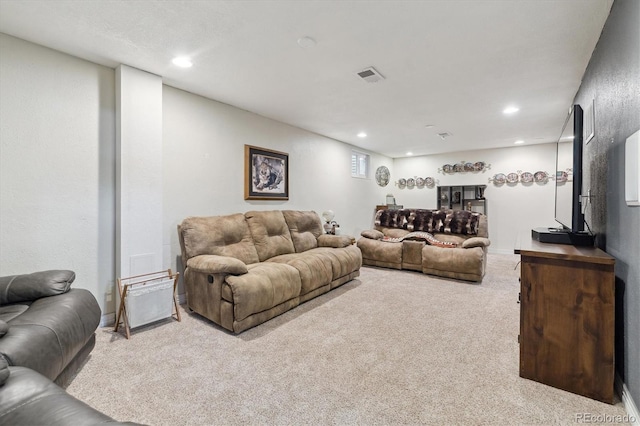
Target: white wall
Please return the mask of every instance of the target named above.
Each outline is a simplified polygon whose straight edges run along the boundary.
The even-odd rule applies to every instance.
[[[108,300],[114,279],[114,219],[115,87],[114,70],[1,34],[0,36],[0,275],[11,275],[49,269],[70,269],[76,272],[77,277],[73,287],[87,288],[96,296],[103,312],[113,311],[113,302]]]
[[[333,210],[342,233],[357,236],[372,225],[375,205],[383,203],[391,185],[384,188],[377,185],[373,176],[369,179],[352,178],[350,174],[351,146],[328,138],[277,122],[237,108],[164,85],[163,100],[163,127],[165,266],[174,268],[178,266],[180,251],[176,226],[187,216],[222,215],[253,210],[292,209],[313,210],[319,213],[328,209]],[[244,200],[244,148],[247,144],[289,153],[289,201]],[[373,172],[381,164],[393,169],[392,159],[372,153],[371,162]]]
[[[555,175],[556,144],[542,144],[537,145],[498,149],[459,152],[429,156],[411,157],[395,160],[392,179],[394,183],[393,192],[398,204],[414,208],[437,208],[436,186],[469,185],[488,185],[485,193],[487,214],[489,222],[489,234],[491,241],[490,251],[498,253],[512,253],[517,234],[529,232],[531,228],[548,226],[553,227],[560,226],[554,221],[555,183],[551,180],[545,185],[534,183],[526,186],[522,184],[496,186],[487,180],[497,173],[546,171],[551,175]],[[446,164],[455,164],[462,161],[469,162],[483,161],[492,167],[482,172],[476,172],[445,174],[437,170]],[[432,177],[440,181],[432,188],[407,188],[401,189],[394,184],[400,178],[417,177]]]

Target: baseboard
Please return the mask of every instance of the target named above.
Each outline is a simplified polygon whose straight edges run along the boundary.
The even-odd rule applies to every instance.
[[[100,319],[99,327],[107,327],[114,326],[116,317],[115,313],[109,313],[101,316],[101,321]],[[182,294],[178,294],[178,303],[181,305],[186,303],[186,294],[184,293]]]
[[[620,395],[622,402],[629,417],[628,419],[630,424],[634,426],[640,426],[640,413],[637,406],[634,401],[626,385],[622,380],[620,376],[616,372],[615,383],[615,387],[618,394]]]
[[[99,327],[103,327],[114,326],[115,324],[115,313],[108,313],[110,314],[105,314],[101,316]]]
[[[514,250],[512,249],[492,249],[490,245],[488,251],[491,254],[509,254],[513,255],[514,254]]]
[[[186,303],[186,293],[182,293],[184,294],[178,294],[178,304],[182,305]]]

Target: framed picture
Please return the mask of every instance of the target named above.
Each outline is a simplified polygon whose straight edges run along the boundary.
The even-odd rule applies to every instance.
[[[281,152],[253,146],[245,145],[245,200],[288,200],[289,196],[288,177],[288,154]]]

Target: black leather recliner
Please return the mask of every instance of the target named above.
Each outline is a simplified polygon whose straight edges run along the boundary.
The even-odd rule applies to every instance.
[[[60,386],[66,386],[95,345],[95,331],[99,324],[101,312],[95,297],[85,289],[70,289],[76,273],[69,271],[43,271],[30,274],[0,277],[0,424],[23,425],[34,425],[39,424],[56,425],[109,423],[115,421],[65,392]]]

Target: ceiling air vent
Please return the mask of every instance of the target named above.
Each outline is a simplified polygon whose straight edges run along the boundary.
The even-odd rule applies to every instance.
[[[385,77],[380,74],[375,68],[371,67],[369,67],[357,73],[358,76],[365,81],[369,83],[375,83],[379,81],[384,79]]]

